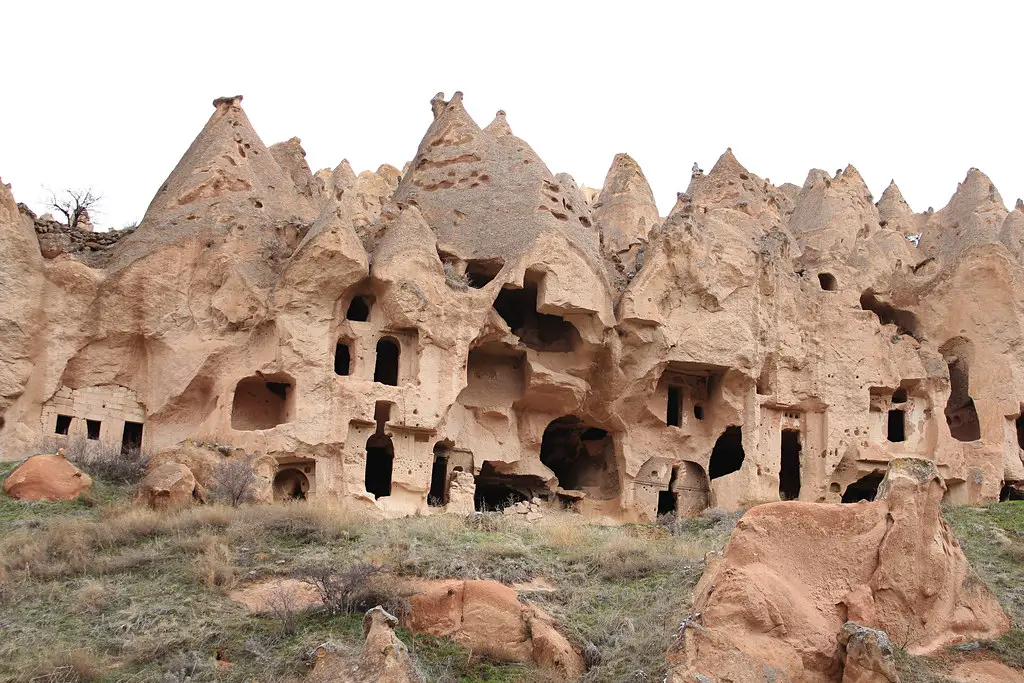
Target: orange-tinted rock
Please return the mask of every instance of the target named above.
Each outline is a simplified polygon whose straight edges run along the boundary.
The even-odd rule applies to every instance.
[[[31,456],[13,470],[4,481],[3,490],[13,498],[24,500],[34,500],[53,501],[74,499],[91,488],[92,482],[90,477],[82,472],[62,455],[44,455]]]
[[[191,470],[185,465],[175,462],[166,462],[149,470],[139,485],[136,496],[136,500],[154,508],[172,507],[191,504],[196,500],[202,499],[203,495]]]

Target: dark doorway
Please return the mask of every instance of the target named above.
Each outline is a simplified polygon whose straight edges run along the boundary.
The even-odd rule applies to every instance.
[[[87,430],[87,439],[92,440],[100,440],[101,421],[97,420],[86,420]]]
[[[896,326],[898,334],[905,334],[920,340],[919,321],[914,313],[898,309],[888,303],[879,300],[873,290],[869,289],[863,292],[860,298],[860,305],[862,309],[871,311],[875,314],[882,325],[892,324]]]
[[[1024,412],[1015,420],[1017,440],[1019,448],[1024,449]]]
[[[394,450],[391,436],[374,434],[367,441],[366,448],[365,489],[377,498],[391,495],[391,491]]]
[[[801,484],[800,459],[800,453],[802,448],[799,430],[783,429],[781,436],[781,462],[779,492],[780,500],[796,500],[799,496]]]
[[[282,374],[267,376],[258,374],[240,380],[236,386],[232,404],[231,425],[233,429],[243,431],[270,429],[289,420],[290,407],[293,402],[288,399],[293,385],[286,381],[274,381],[286,379]]]
[[[431,481],[428,496],[428,506],[435,507],[443,507],[447,502],[448,457],[447,452],[440,443],[434,449],[434,459],[432,468]]]
[[[838,291],[838,284],[835,276],[829,273],[819,273],[818,276],[820,286],[822,290],[829,291]]]
[[[661,516],[675,513],[677,508],[677,502],[675,488],[678,477],[679,468],[677,466],[672,468],[668,489],[659,492],[657,516]]]
[[[56,421],[55,432],[57,434],[64,435],[68,435],[72,420],[72,416],[62,415],[57,415]]]
[[[876,472],[867,475],[850,484],[846,489],[842,497],[842,503],[853,503],[861,501],[873,501],[877,493],[879,486],[884,478],[884,474]]]
[[[376,345],[376,362],[374,376],[374,381],[380,383],[393,386],[398,386],[399,370],[400,346],[396,339],[389,337],[382,337]]]
[[[698,420],[704,420],[704,411],[703,406],[698,404],[694,404],[693,411],[694,417]]]
[[[138,451],[141,449],[143,432],[143,424],[135,422],[125,421],[122,438],[121,454],[125,455],[133,451]]]
[[[901,442],[905,441],[905,411],[901,409],[892,409],[888,411],[887,438],[889,442]]]
[[[550,422],[543,435],[540,456],[541,462],[553,471],[562,489],[586,491],[590,498],[609,499],[618,494],[619,486],[613,440],[607,431],[586,425],[579,417],[566,416]]]
[[[363,322],[369,321],[372,298],[367,296],[355,296],[351,301],[347,310],[346,319],[350,321]]]
[[[1015,501],[1024,500],[1024,487],[1022,487],[1021,482],[1012,482],[1006,481],[1000,490],[999,502]]]
[[[306,500],[309,487],[309,482],[307,477],[303,472],[298,469],[289,467],[278,472],[275,477],[273,483],[273,494],[275,500]]]
[[[730,426],[718,437],[712,452],[709,464],[709,476],[712,480],[738,471],[741,467],[745,456],[742,444],[742,432],[740,426]]]
[[[669,426],[681,426],[682,402],[683,404],[682,390],[680,387],[672,386],[668,387],[666,424]]]
[[[482,466],[480,472],[475,478],[475,492],[474,499],[475,509],[480,512],[493,511],[499,511],[518,502],[531,500],[535,495],[546,490],[545,483],[540,477],[529,475],[506,474],[498,471],[494,464],[489,461],[485,461]]]
[[[340,376],[348,376],[351,371],[351,360],[350,349],[347,343],[343,341],[339,341],[336,345],[336,349],[334,363],[334,372]]]
[[[504,264],[503,259],[497,258],[495,259],[476,259],[467,261],[466,269],[465,273],[470,287],[479,289],[490,283],[500,272]]]

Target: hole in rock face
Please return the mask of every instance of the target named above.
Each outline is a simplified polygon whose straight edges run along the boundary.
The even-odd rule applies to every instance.
[[[306,500],[309,487],[308,477],[300,469],[288,467],[277,472],[273,482],[273,498],[278,501],[291,500]]]
[[[944,411],[951,436],[960,441],[974,441],[981,438],[980,423],[973,399],[969,393],[970,377],[970,362],[973,350],[970,341],[959,337],[950,340],[939,349],[946,360],[950,378],[950,394]]]
[[[400,345],[398,341],[391,337],[383,337],[378,342],[376,348],[376,362],[374,376],[374,381],[383,384],[394,386],[398,386],[399,374]]]
[[[366,442],[366,461],[364,483],[366,491],[378,498],[389,496],[391,492],[394,452],[393,443],[391,437],[383,434],[374,434]]]
[[[670,386],[668,389],[666,424],[669,426],[681,426],[683,397],[681,388],[677,386]]]
[[[72,416],[62,415],[57,415],[56,421],[55,432],[57,434],[64,435],[68,435],[72,420]]]
[[[901,388],[894,391],[891,398],[891,403],[896,404],[907,403],[907,391]]]
[[[373,298],[369,296],[362,295],[353,297],[348,307],[346,314],[346,319],[350,321],[361,322],[365,322],[369,321]]]
[[[492,306],[526,347],[542,352],[572,352],[581,341],[579,333],[571,323],[560,316],[541,313],[536,311],[538,291],[536,285],[527,284],[523,289],[502,288]]]
[[[745,456],[742,444],[742,433],[741,426],[728,426],[718,438],[712,452],[709,464],[709,476],[712,480],[738,471],[742,466]]]
[[[868,289],[863,292],[860,298],[860,305],[862,309],[872,311],[883,325],[892,324],[896,326],[898,334],[904,334],[920,340],[919,323],[916,315],[911,312],[898,309],[887,303],[879,300],[872,290]]]
[[[1024,500],[1024,487],[1021,486],[1021,482],[1012,482],[1006,481],[1001,489],[999,499],[1000,502]]]
[[[619,481],[613,439],[605,430],[590,427],[574,416],[566,416],[550,422],[543,435],[540,456],[541,462],[553,471],[562,489],[586,491],[589,498],[604,499],[614,498],[619,492]]]
[[[698,420],[704,420],[704,411],[703,406],[699,405],[700,404],[695,404],[693,410],[694,417]]]
[[[801,486],[800,455],[802,449],[799,430],[784,429],[781,435],[781,462],[779,492],[781,500],[796,500],[799,496]]]
[[[671,473],[668,489],[659,492],[658,503],[657,516],[660,516],[675,513],[677,508],[677,500],[675,490],[678,477],[679,467],[673,467]]]
[[[97,420],[86,420],[87,430],[87,439],[92,440],[99,440],[101,428],[101,421]]]
[[[442,444],[437,444],[434,448],[434,459],[432,469],[431,479],[428,497],[428,506],[435,507],[443,507],[448,501],[448,458],[447,451]]]
[[[233,430],[248,431],[270,429],[291,419],[290,414],[294,404],[293,385],[290,379],[284,375],[277,374],[265,376],[255,375],[240,380],[235,389],[232,407],[231,423]]]
[[[334,361],[334,371],[336,375],[342,376],[346,376],[350,375],[351,369],[351,354],[349,345],[343,340],[339,340],[336,345]]]
[[[510,505],[523,501],[528,501],[540,493],[547,492],[544,481],[538,476],[510,474],[499,472],[494,463],[485,460],[480,472],[475,478],[475,487],[474,502],[476,511],[499,511]]]
[[[465,273],[470,287],[478,289],[483,287],[490,283],[499,274],[505,262],[499,258],[495,259],[476,259],[467,261],[466,269]]]
[[[1017,438],[1017,442],[1020,449],[1024,449],[1024,411],[1016,420],[1015,423]]]
[[[884,478],[884,474],[879,472],[874,472],[861,478],[847,486],[846,490],[843,494],[842,499],[842,503],[853,503],[861,501],[873,501],[877,493],[879,486]]]
[[[905,441],[905,411],[901,409],[892,409],[888,411],[887,432],[887,440],[891,442],[901,442]]]
[[[121,454],[125,455],[131,452],[140,450],[142,445],[143,431],[143,424],[135,422],[125,421],[122,436]]]
[[[838,291],[838,282],[834,275],[827,273],[819,273],[818,278],[821,289],[825,291]]]

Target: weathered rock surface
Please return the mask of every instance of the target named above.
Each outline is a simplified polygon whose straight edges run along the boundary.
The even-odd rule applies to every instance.
[[[995,637],[1009,629],[1009,620],[983,582],[975,576],[939,509],[945,487],[933,462],[916,459],[893,460],[875,501],[850,505],[818,505],[793,502],[768,504],[752,508],[740,521],[719,562],[706,571],[695,592],[694,609],[702,615],[699,629],[711,635],[686,639],[671,680],[687,681],[697,674],[713,676],[723,662],[743,662],[739,669],[759,673],[767,666],[786,673],[791,680],[811,683],[837,680],[844,663],[836,648],[836,633],[845,648],[845,663],[854,667],[849,680],[893,681],[885,655],[887,640],[871,630],[859,631],[859,625],[897,635],[910,653],[921,654],[967,640]],[[846,621],[857,621],[849,632],[843,630]]]
[[[314,653],[314,668],[303,680],[312,683],[337,683],[341,682],[362,683],[422,683],[423,679],[414,667],[407,648],[393,632],[399,620],[380,607],[374,607],[364,616],[364,645],[358,655],[349,654],[336,644],[329,642],[318,647]]]
[[[204,495],[191,470],[185,465],[174,462],[166,462],[150,469],[138,486],[136,500],[154,508],[162,508],[188,505],[198,500],[202,500]]]
[[[478,653],[482,653],[501,661],[532,662],[566,680],[575,680],[585,671],[582,657],[556,628],[551,618],[535,607],[521,603],[514,589],[494,581],[420,581],[411,586],[410,611],[407,627],[413,631],[451,638]]]
[[[660,512],[691,514],[709,506],[737,509],[782,499],[834,503],[872,497],[890,459],[911,456],[934,461],[953,505],[996,501],[1004,487],[1024,482],[1024,369],[1018,347],[1024,319],[1023,208],[1008,211],[984,174],[972,169],[945,209],[915,215],[893,183],[876,205],[856,169],[810,172],[802,186],[773,183],[749,171],[729,149],[707,174],[696,171],[669,216],[660,219],[642,169],[627,154],[616,156],[602,189],[579,188],[570,175],[551,171],[500,113],[484,128],[469,117],[460,95],[434,98],[426,133],[410,164],[355,173],[348,162],[311,174],[298,138],[266,146],[234,97],[219,98],[208,122],[155,195],[139,228],[124,234],[73,232],[19,210],[8,187],[0,188],[0,278],[0,458],[21,459],[43,438],[74,438],[94,428],[110,444],[137,438],[153,454],[191,441],[217,444],[262,458],[263,474],[280,496],[337,497],[380,517],[501,508],[535,498],[615,521],[650,521]]]
[[[899,677],[895,664],[893,648],[887,634],[883,631],[862,626],[848,621],[841,629],[837,641],[844,653],[843,674],[842,683],[899,683]]]
[[[91,478],[81,471],[61,454],[51,455],[44,454],[30,457],[13,470],[3,482],[3,491],[15,499],[45,501],[72,500],[90,489],[92,484]]]

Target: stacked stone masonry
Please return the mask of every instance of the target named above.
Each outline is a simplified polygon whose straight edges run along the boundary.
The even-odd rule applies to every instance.
[[[70,416],[69,434],[87,433],[87,420],[101,421],[99,438],[117,441],[127,422],[143,425],[145,446],[157,452],[188,440],[212,442],[276,460],[275,498],[336,498],[390,516],[508,507],[533,513],[549,504],[615,520],[649,520],[661,513],[693,514],[708,506],[736,509],[783,499],[830,503],[871,497],[890,459],[909,455],[934,461],[953,503],[975,504],[1014,494],[1024,478],[1024,364],[1017,346],[1024,317],[1024,203],[1008,211],[987,176],[972,168],[943,210],[914,215],[893,183],[876,203],[852,165],[833,174],[813,169],[802,185],[775,185],[745,169],[728,149],[708,174],[696,170],[668,216],[662,218],[638,163],[617,154],[602,189],[579,188],[568,174],[554,175],[500,114],[483,129],[468,116],[458,95],[431,101],[433,119],[411,162],[355,174],[347,162],[312,174],[297,138],[267,148],[252,128],[237,97],[217,99],[214,114],[153,199],[139,228],[112,236],[75,235],[18,207],[8,187],[0,189],[3,295],[0,344],[0,437],[3,458],[18,458]]]

